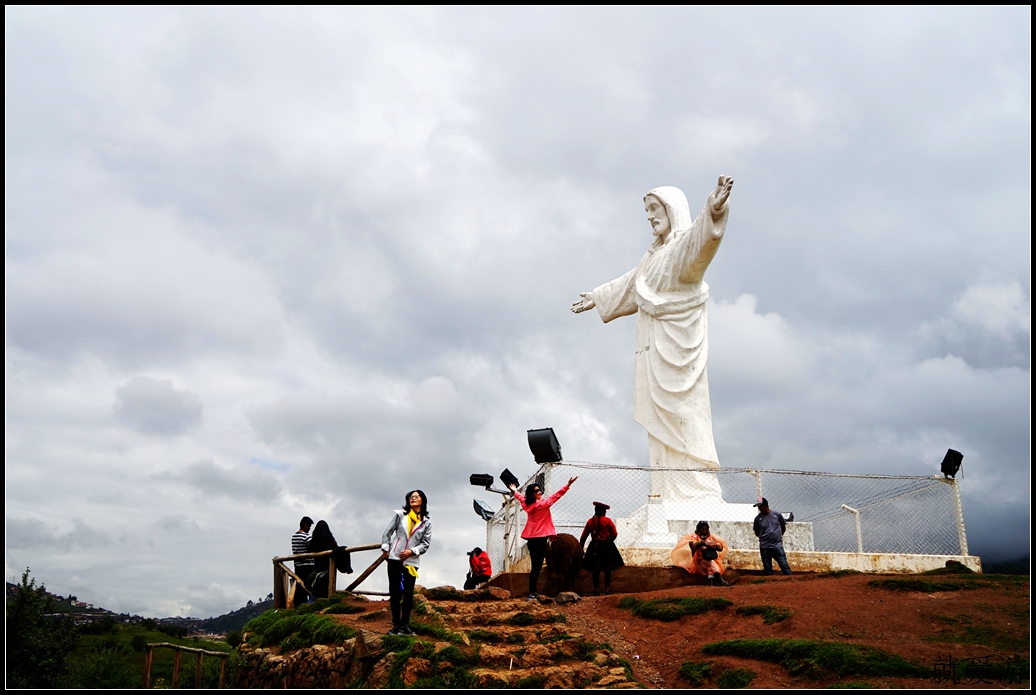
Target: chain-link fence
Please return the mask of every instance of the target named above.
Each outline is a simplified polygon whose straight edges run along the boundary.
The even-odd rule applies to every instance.
[[[712,531],[726,540],[730,548],[757,549],[759,544],[750,527],[757,510],[750,506],[760,497],[766,497],[772,509],[793,518],[784,537],[786,550],[941,555],[968,555],[957,482],[939,477],[862,475],[728,468],[697,470],[615,466],[578,462],[544,464],[530,480],[538,479],[549,497],[574,476],[580,479],[551,508],[556,531],[580,536],[596,501],[611,505],[608,515],[617,523],[619,547],[673,547],[679,538],[693,531],[697,520],[709,520]],[[513,499],[504,503],[487,524],[487,545],[494,567],[504,570],[523,555],[525,545],[520,536],[527,516]]]

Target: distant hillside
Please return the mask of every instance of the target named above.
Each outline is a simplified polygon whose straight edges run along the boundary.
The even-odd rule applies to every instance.
[[[231,630],[241,630],[248,621],[273,608],[273,599],[267,599],[241,608],[220,616],[207,619],[201,619],[194,621],[197,629],[215,633],[224,633]]]

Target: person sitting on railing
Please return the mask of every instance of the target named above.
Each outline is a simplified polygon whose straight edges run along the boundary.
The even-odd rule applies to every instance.
[[[727,583],[721,578],[724,571],[723,560],[727,551],[727,543],[721,538],[711,534],[708,522],[699,520],[695,532],[680,539],[671,554],[671,559],[674,566],[682,567],[690,573],[707,576],[710,585],[723,585]]]
[[[334,558],[337,571],[348,573],[352,572],[350,556],[345,546],[340,546],[335,539],[326,521],[320,520],[315,527],[309,545],[309,552],[335,551]],[[330,562],[331,555],[314,558],[314,569],[305,581],[312,594],[311,598],[324,598],[328,596]]]

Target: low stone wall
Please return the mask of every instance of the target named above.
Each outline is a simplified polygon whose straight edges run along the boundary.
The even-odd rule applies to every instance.
[[[238,688],[337,688],[358,687],[366,681],[373,666],[380,657],[380,638],[373,633],[361,631],[357,637],[346,641],[341,645],[316,645],[281,655],[267,648],[252,648],[243,643],[241,647],[243,662],[239,670]]]

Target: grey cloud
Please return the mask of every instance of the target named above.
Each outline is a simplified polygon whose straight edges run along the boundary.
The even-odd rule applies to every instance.
[[[31,518],[21,519],[6,517],[7,541],[8,548],[23,549],[44,550],[49,548],[66,553],[78,548],[90,548],[109,545],[112,541],[110,534],[93,528],[80,519],[72,519],[72,529],[64,533],[58,533],[53,528],[39,519]]]
[[[267,503],[276,500],[283,490],[279,479],[259,469],[225,468],[210,460],[205,460],[190,465],[178,470],[168,470],[158,475],[158,479],[180,482],[209,497],[226,497],[234,500],[257,503]],[[184,528],[187,521],[175,524],[175,528]]]
[[[137,431],[148,434],[169,435],[183,434],[202,422],[202,403],[199,397],[190,391],[177,389],[170,379],[158,379],[137,375],[115,391],[116,401],[113,407],[113,413],[117,420]]]
[[[523,430],[554,425],[569,459],[642,464],[645,432],[631,420],[634,319],[610,323],[567,311],[577,295],[632,268],[651,241],[639,197],[656,184],[678,184],[699,207],[721,172],[736,177],[730,226],[709,274],[713,415],[723,464],[882,472],[929,472],[952,441],[966,454],[963,492],[973,552],[1028,552],[1027,503],[1017,501],[1029,478],[1031,9],[739,9],[280,9],[257,15],[230,9],[11,9],[7,14],[7,312],[11,370],[6,425],[18,456],[6,468],[17,514],[62,526],[93,503],[124,530],[149,529],[132,574],[112,579],[100,544],[74,570],[127,605],[174,612],[236,601],[232,586],[265,596],[269,556],[285,551],[282,531],[305,513],[325,513],[344,542],[373,540],[403,491],[421,485],[431,494],[438,539],[421,581],[458,581],[465,543],[485,542],[470,506],[469,472],[532,469]],[[204,427],[198,427],[190,399],[154,397],[154,418],[131,426],[184,432],[176,437],[138,437],[106,418],[113,388],[140,374],[166,375],[204,398]],[[18,552],[59,577],[67,575],[64,533],[44,528],[39,553]],[[199,539],[197,529],[222,528],[229,508],[240,522],[235,547]],[[78,479],[88,471],[94,487],[122,493],[84,501]],[[289,471],[273,475],[251,461],[291,461]],[[126,478],[144,462],[160,477]],[[171,530],[159,541],[154,517]]]

